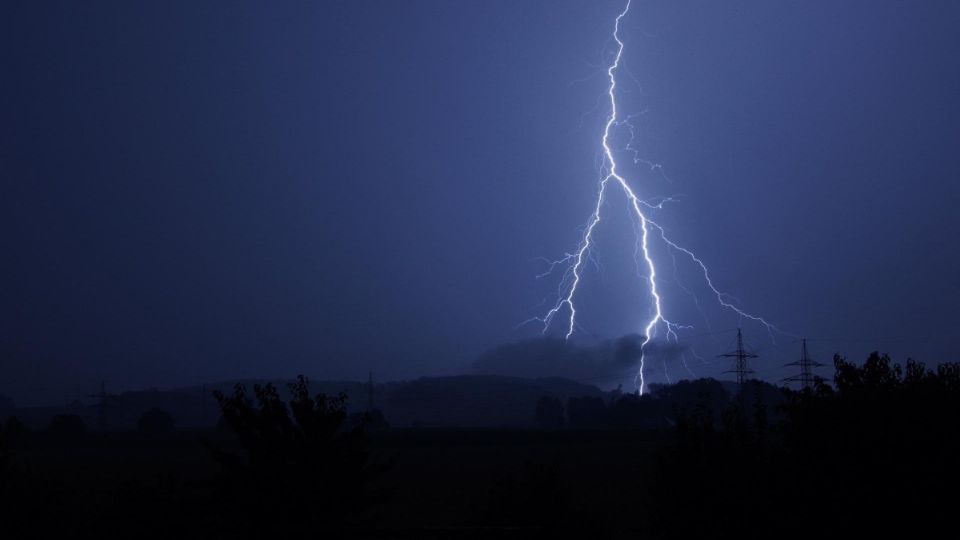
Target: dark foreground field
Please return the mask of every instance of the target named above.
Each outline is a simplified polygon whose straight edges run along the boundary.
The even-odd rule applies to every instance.
[[[363,519],[349,527],[351,535],[374,538],[462,537],[523,538],[540,530],[539,519],[554,512],[575,513],[583,519],[627,521],[638,514],[626,501],[634,500],[650,467],[658,433],[603,431],[396,431],[370,437],[371,460],[386,465],[373,483],[375,499]],[[27,484],[17,486],[16,501],[7,501],[5,523],[22,522],[24,537],[87,537],[95,532],[123,536],[135,531],[137,535],[164,537],[217,537],[220,526],[216,511],[218,464],[212,457],[210,446],[239,451],[235,441],[215,432],[189,432],[152,438],[135,433],[89,434],[67,441],[41,433],[29,435],[21,446]]]
[[[837,358],[833,386],[821,382],[802,392],[784,391],[776,407],[762,397],[760,384],[749,383],[717,411],[717,401],[703,394],[691,402],[674,401],[665,429],[616,428],[635,414],[665,411],[665,396],[567,403],[568,420],[590,418],[597,427],[494,430],[371,429],[372,421],[350,424],[342,400],[309,394],[306,382],[292,386],[289,402],[268,387],[257,389],[256,400],[242,393],[219,397],[223,418],[220,429],[163,433],[51,430],[29,431],[8,418],[0,442],[0,538],[611,538],[753,538],[890,535],[925,537],[931,530],[954,530],[960,448],[960,366],[948,363],[933,371],[912,363],[902,368],[877,355],[859,367]],[[552,402],[547,399],[537,415],[549,421]],[[707,380],[691,388],[716,387]]]

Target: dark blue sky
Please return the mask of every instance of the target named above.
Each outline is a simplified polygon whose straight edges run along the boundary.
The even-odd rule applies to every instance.
[[[0,232],[0,391],[19,400],[84,393],[102,380],[116,388],[164,386],[246,376],[364,377],[371,368],[381,379],[464,372],[476,354],[496,344],[535,336],[537,329],[516,324],[545,310],[540,302],[555,289],[556,280],[533,278],[544,269],[536,257],[557,257],[574,248],[594,202],[612,24],[622,2],[436,1],[400,2],[7,2],[0,22],[2,77]],[[639,165],[624,170],[640,193],[683,195],[656,218],[710,265],[717,285],[792,334],[808,336],[820,361],[838,350],[858,359],[873,348],[932,362],[952,360],[958,316],[960,164],[960,6],[955,2],[659,2],[636,0],[622,27],[625,46],[618,98],[623,114],[638,114],[636,146],[644,158],[663,164],[667,178]],[[633,270],[631,230],[624,201],[611,197],[598,237],[600,271],[587,271],[581,297],[580,342],[638,331],[649,306]],[[665,284],[671,319],[696,325],[689,340],[708,361],[722,351],[738,321],[707,305],[710,329],[682,291]],[[762,357],[756,371],[774,380],[799,348],[786,336],[772,346],[760,327],[743,325]],[[722,364],[692,363],[699,376],[717,374]],[[680,276],[693,288],[697,282],[681,261]],[[672,274],[668,252],[657,259]]]

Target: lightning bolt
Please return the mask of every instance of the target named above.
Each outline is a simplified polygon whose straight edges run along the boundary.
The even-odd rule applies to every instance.
[[[620,35],[620,23],[630,10],[632,0],[628,0],[625,6],[615,19],[612,37],[616,45],[613,61],[607,68],[609,112],[602,135],[603,160],[595,205],[585,228],[577,250],[555,261],[548,261],[548,270],[536,277],[540,278],[549,275],[558,267],[566,268],[558,286],[558,300],[543,316],[530,319],[542,322],[544,334],[561,312],[567,313],[564,338],[569,339],[575,331],[577,311],[574,299],[582,279],[584,266],[591,259],[594,231],[601,220],[601,210],[604,204],[608,186],[618,186],[627,197],[634,216],[639,225],[637,247],[638,274],[646,281],[654,312],[644,327],[639,371],[635,380],[639,394],[643,394],[645,386],[644,373],[647,347],[656,336],[658,328],[663,327],[667,340],[678,341],[678,331],[693,327],[676,324],[665,317],[662,298],[658,283],[657,266],[651,254],[650,245],[653,229],[656,237],[670,249],[675,262],[674,251],[684,255],[700,268],[706,284],[722,307],[737,314],[743,319],[748,319],[763,325],[773,341],[773,332],[783,332],[765,319],[742,310],[734,298],[716,288],[706,264],[693,252],[669,239],[664,228],[649,218],[643,210],[660,210],[665,202],[674,202],[673,198],[641,199],[618,171],[617,162],[611,147],[611,129],[625,124],[630,129],[631,140],[626,149],[634,153],[634,162],[642,162],[654,169],[663,171],[659,164],[639,159],[637,149],[631,146],[634,138],[629,116],[621,120],[618,115],[616,96],[617,84],[616,74],[620,66],[624,48]],[[646,267],[645,277],[640,269],[641,265]],[[685,356],[682,362],[686,368]]]

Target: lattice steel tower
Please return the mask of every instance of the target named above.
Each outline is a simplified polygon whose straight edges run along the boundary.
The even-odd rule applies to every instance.
[[[736,373],[737,377],[737,382],[742,395],[744,384],[748,379],[750,374],[755,372],[750,370],[748,364],[748,359],[756,358],[759,356],[746,350],[744,346],[741,329],[738,329],[736,350],[720,355],[720,357],[731,358],[735,358],[734,368],[724,373]]]
[[[815,378],[812,371],[814,368],[823,366],[824,365],[813,360],[809,357],[806,340],[805,337],[802,341],[802,351],[800,360],[785,364],[785,366],[800,366],[800,374],[783,379],[784,382],[799,382],[802,389],[812,388]]]

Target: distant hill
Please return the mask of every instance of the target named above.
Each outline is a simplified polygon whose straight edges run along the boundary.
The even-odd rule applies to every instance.
[[[565,402],[569,397],[604,396],[603,392],[595,387],[561,378],[528,378],[487,375],[464,375],[443,377],[425,377],[414,380],[375,384],[373,390],[374,408],[380,409],[392,427],[456,427],[479,428],[533,426],[536,402],[543,396],[557,397]],[[274,383],[283,398],[288,397],[287,387],[289,380],[251,380],[227,381],[168,390],[152,390],[125,392],[109,398],[102,409],[97,403],[74,403],[70,406],[21,408],[12,412],[32,429],[44,429],[54,415],[66,413],[80,415],[88,429],[97,429],[102,415],[106,428],[118,430],[135,429],[141,413],[159,407],[172,415],[178,428],[198,428],[215,426],[220,416],[218,405],[211,395],[215,389],[229,394],[237,384],[243,385],[252,397],[254,384]],[[368,407],[369,391],[368,383],[353,381],[311,381],[311,393],[344,394],[348,397],[348,407],[351,412],[363,411]]]
[[[373,408],[380,410],[392,428],[534,428],[537,403],[544,396],[558,398],[565,406],[569,398],[596,397],[610,406],[623,395],[618,392],[604,392],[593,386],[560,377],[533,378],[493,375],[463,375],[440,377],[424,377],[413,380],[375,384],[373,388]],[[109,430],[135,430],[140,416],[152,408],[162,409],[172,416],[178,429],[211,428],[220,420],[219,406],[211,394],[215,391],[232,393],[236,385],[243,385],[252,398],[254,385],[273,383],[284,400],[289,399],[288,379],[260,380],[246,379],[224,381],[175,389],[134,391],[109,396],[102,408],[94,398],[64,406],[19,408],[10,410],[12,402],[4,401],[5,414],[16,416],[31,429],[45,429],[54,415],[71,414],[80,416],[88,430],[98,429],[102,423]],[[719,414],[740,390],[735,382],[701,379],[696,381],[682,381],[669,385],[651,385],[649,394],[637,410],[631,412],[621,407],[613,412],[650,417],[640,424],[662,424],[675,413],[707,401],[714,413]],[[370,388],[365,381],[310,381],[311,393],[346,394],[349,413],[366,411],[370,398]],[[780,407],[786,399],[781,388],[763,381],[751,381],[745,393],[743,404],[748,413],[754,411],[758,399],[767,409],[768,416],[773,422],[780,417]]]
[[[603,392],[595,387],[561,378],[543,378],[531,379],[501,376],[464,376],[424,378],[413,381],[386,385],[383,410],[392,426],[401,427],[418,425],[426,427],[458,426],[463,427],[527,427],[534,425],[534,415],[537,401],[543,396],[556,397],[565,402],[569,397],[604,396]]]

